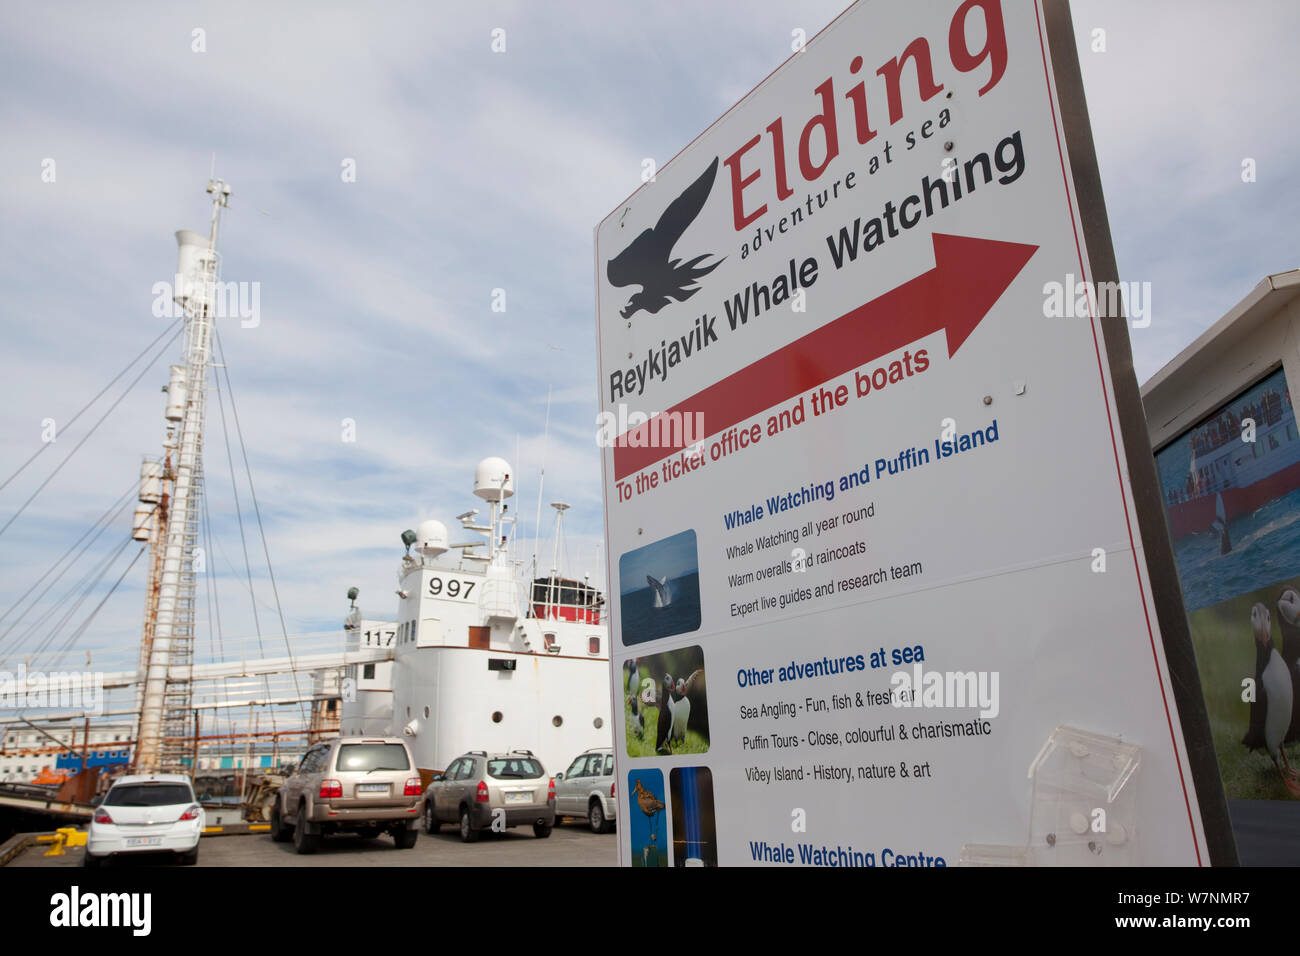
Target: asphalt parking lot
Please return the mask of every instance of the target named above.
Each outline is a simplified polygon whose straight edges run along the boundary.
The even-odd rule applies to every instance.
[[[349,834],[325,838],[315,855],[297,856],[291,843],[277,844],[266,834],[204,837],[200,845],[198,867],[303,866],[323,867],[406,866],[507,866],[511,867],[584,866],[615,866],[617,862],[617,833],[595,835],[583,822],[573,822],[555,828],[548,839],[536,839],[529,828],[511,829],[502,834],[484,833],[478,842],[466,844],[448,827],[432,837],[422,831],[414,848],[397,851],[391,838],[384,836],[366,840]],[[82,867],[83,848],[69,848],[62,857],[44,857],[45,845],[31,846],[10,863],[8,867]],[[171,857],[143,856],[111,865],[127,867],[175,867]]]

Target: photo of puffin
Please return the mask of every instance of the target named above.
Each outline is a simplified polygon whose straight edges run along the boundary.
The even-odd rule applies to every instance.
[[[675,689],[675,684],[671,675],[665,674],[662,679],[658,699],[658,715],[656,737],[656,753],[663,754],[671,754],[669,738],[672,730],[672,710],[671,705],[672,695]]]
[[[697,679],[703,684],[703,669],[697,669],[686,679],[678,679],[673,687],[668,699],[668,709],[672,715],[669,737],[670,746],[674,741],[684,741],[691,711],[691,694],[695,692],[695,686]]]
[[[1294,796],[1300,796],[1300,782],[1295,771],[1289,767],[1283,744],[1292,720],[1294,694],[1292,680],[1287,667],[1271,639],[1271,615],[1266,605],[1261,602],[1255,604],[1251,612],[1251,626],[1256,648],[1256,701],[1252,708],[1251,728],[1242,742],[1251,750],[1262,746],[1272,760],[1288,791]]]
[[[629,757],[677,756],[706,753],[709,749],[709,712],[703,651],[697,645],[644,656],[618,664],[623,668],[625,743]]]
[[[633,733],[638,737],[644,737],[644,716],[641,712],[639,697],[640,691],[639,660],[632,659],[624,662],[624,672],[625,698],[631,712],[630,718],[627,725],[629,733]]]
[[[1284,743],[1288,743],[1300,738],[1300,594],[1295,588],[1287,587],[1280,593],[1277,604],[1282,641],[1282,645],[1279,652],[1292,680],[1293,696],[1293,707],[1291,721]]]

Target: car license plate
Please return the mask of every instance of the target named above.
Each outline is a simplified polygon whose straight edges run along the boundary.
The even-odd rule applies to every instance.
[[[138,837],[136,838],[127,838],[125,841],[126,846],[130,847],[149,846],[162,846],[162,837]]]
[[[531,803],[533,798],[533,791],[522,791],[520,792],[507,792],[505,795],[505,801],[509,804],[520,804]]]
[[[369,793],[387,793],[389,789],[389,784],[362,784],[357,787],[358,792]]]

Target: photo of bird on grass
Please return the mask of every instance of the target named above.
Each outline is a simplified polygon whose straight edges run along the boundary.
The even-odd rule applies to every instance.
[[[664,653],[626,661],[623,668],[623,689],[627,754],[632,757],[647,757],[706,753],[709,749],[708,714],[702,651],[698,645]]]
[[[1286,580],[1189,613],[1189,621],[1225,793],[1230,800],[1300,800],[1300,667],[1300,588]]]

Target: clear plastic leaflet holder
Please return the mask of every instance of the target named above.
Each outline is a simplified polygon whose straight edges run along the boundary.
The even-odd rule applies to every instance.
[[[1116,738],[1058,725],[1030,765],[1028,777],[1033,782],[1029,840],[1026,846],[963,845],[958,865],[973,866],[1127,866],[1138,865],[1136,814],[1136,774],[1140,761],[1140,747]]]

